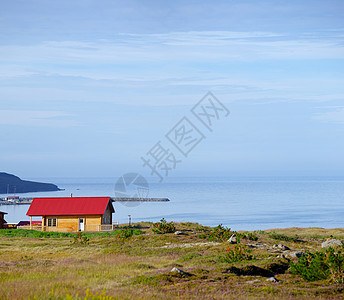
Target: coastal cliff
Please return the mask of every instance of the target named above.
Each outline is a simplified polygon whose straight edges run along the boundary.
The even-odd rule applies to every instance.
[[[0,172],[0,194],[15,193],[41,192],[50,191],[57,191],[61,190],[55,185],[50,183],[45,183],[29,181],[23,180],[18,177],[14,175],[2,172]]]

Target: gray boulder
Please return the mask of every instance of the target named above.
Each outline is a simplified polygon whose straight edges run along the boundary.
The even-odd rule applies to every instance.
[[[286,251],[291,249],[290,248],[282,244],[277,244],[279,245],[276,244],[272,246],[274,247],[272,248],[278,249],[282,251]]]
[[[185,235],[187,234],[181,231],[175,231],[174,234],[177,235]]]
[[[271,277],[265,280],[268,281],[276,283],[279,281],[274,277]]]
[[[323,248],[325,248],[337,246],[342,246],[343,244],[341,240],[335,239],[331,239],[329,240],[328,240],[322,243],[321,246]]]
[[[289,256],[292,258],[298,258],[305,255],[305,253],[300,251],[290,251],[292,252],[288,253],[288,257]]]
[[[236,244],[237,243],[236,234],[232,234],[232,235],[228,240],[228,242],[232,244]]]
[[[173,267],[170,272],[173,273],[179,274],[180,275],[189,276],[193,276],[193,275],[182,270],[176,267]]]

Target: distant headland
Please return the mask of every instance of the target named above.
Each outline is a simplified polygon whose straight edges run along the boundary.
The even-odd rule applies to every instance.
[[[2,172],[0,172],[0,194],[26,193],[33,192],[59,191],[60,189],[56,185],[49,183],[45,183],[29,181],[23,180],[18,177],[14,175]]]

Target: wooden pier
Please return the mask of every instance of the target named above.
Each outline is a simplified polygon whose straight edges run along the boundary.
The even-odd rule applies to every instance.
[[[114,202],[166,202],[171,201],[167,198],[140,198],[120,197],[111,197],[110,199]],[[21,198],[14,200],[10,200],[0,199],[0,205],[30,205],[32,201],[35,198],[24,197],[26,198]]]

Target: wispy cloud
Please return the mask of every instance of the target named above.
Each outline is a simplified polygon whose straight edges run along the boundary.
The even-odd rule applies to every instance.
[[[22,126],[55,127],[64,127],[79,126],[79,123],[72,119],[71,120],[72,115],[61,111],[49,111],[27,110],[0,110],[0,125],[15,125]]]
[[[325,122],[333,123],[337,123],[344,124],[344,106],[342,107],[334,106],[330,111],[319,113],[313,116],[314,119]]]
[[[316,39],[311,36],[304,36],[300,38],[296,36],[285,36],[277,33],[265,32],[196,31],[195,31],[188,32],[174,32],[162,34],[119,34],[111,40],[101,40],[89,42],[73,41],[48,41],[34,45],[7,45],[0,48],[2,55],[2,61],[21,62],[19,61],[66,63],[76,64],[81,62],[94,63],[120,63],[129,62],[134,63],[140,61],[147,62],[170,61],[187,59],[189,62],[201,60],[208,60],[217,61],[225,59],[252,61],[259,59],[291,59],[344,58],[344,54],[341,35],[332,36],[328,38],[324,37]]]

